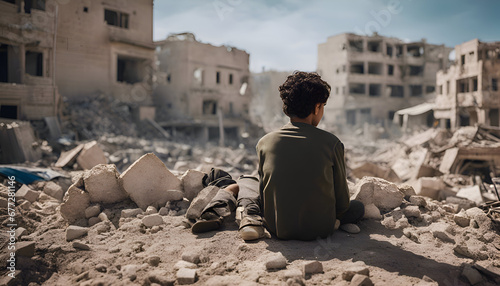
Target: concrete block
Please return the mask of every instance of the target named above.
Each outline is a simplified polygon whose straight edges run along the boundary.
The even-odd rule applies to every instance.
[[[71,224],[77,221],[77,220],[85,218],[85,210],[89,207],[90,203],[90,199],[89,194],[84,191],[76,186],[76,184],[72,184],[74,185],[70,186],[65,197],[65,201],[61,204],[60,208],[60,212],[63,217]]]
[[[68,151],[62,151],[60,155],[56,163],[55,162],[55,167],[63,168],[64,167],[68,165],[70,165],[75,161],[77,156],[83,148],[85,144],[81,144],[76,147]]]
[[[198,253],[191,251],[187,251],[183,253],[182,252],[181,258],[182,256],[182,260],[192,263],[196,264],[200,263],[200,256]]]
[[[485,202],[484,201],[479,186],[475,185],[470,187],[462,188],[457,192],[456,196],[458,197],[467,199],[474,202],[478,205],[479,205]]]
[[[462,275],[468,280],[471,285],[475,285],[479,283],[483,282],[483,278],[481,274],[481,273],[469,265],[466,265],[463,270]]]
[[[107,160],[103,151],[98,145],[96,141],[91,141],[93,142],[86,143],[77,158],[77,163],[82,169],[87,170],[92,168],[97,165],[102,164],[106,164]]]
[[[101,219],[97,217],[92,217],[88,219],[88,223],[89,227],[91,227],[95,225],[100,222],[101,222]]]
[[[99,164],[91,169],[91,170],[85,173],[84,178],[85,189],[89,194],[91,203],[114,203],[122,201],[127,198],[127,194],[119,183],[119,174],[114,164]]]
[[[371,286],[375,285],[373,283],[368,276],[359,274],[355,274],[351,280],[350,284],[348,285],[353,286]]]
[[[134,208],[136,209],[125,209],[121,211],[121,218],[137,217],[136,216],[143,213],[143,210],[139,208]]]
[[[459,150],[459,148],[451,148],[446,150],[441,162],[439,169],[439,171],[445,174],[451,173],[450,172],[450,171],[456,160]]]
[[[202,181],[204,177],[206,174],[202,172],[196,170],[190,169],[185,172],[181,178],[182,187],[184,192],[184,196],[189,200],[192,201],[204,187]]]
[[[465,227],[469,226],[470,222],[470,218],[468,218],[464,210],[462,209],[459,213],[454,215],[453,218],[453,219],[457,225],[462,226],[460,227]]]
[[[202,211],[215,196],[219,190],[221,188],[219,188],[215,186],[208,186],[201,191],[196,198],[194,198],[191,204],[186,213],[186,218],[191,219],[196,219],[200,217]]]
[[[72,243],[72,247],[76,249],[85,250],[90,250],[90,247],[86,244],[79,242],[76,241]]]
[[[401,205],[404,195],[402,192],[400,192],[396,185],[387,181],[383,179],[372,177],[364,177],[357,183],[355,189],[356,189],[355,194],[350,198],[353,199],[360,200],[365,206],[373,203],[378,208],[383,211],[389,211]]]
[[[362,178],[366,176],[375,177],[381,178],[391,182],[400,182],[401,180],[397,174],[389,167],[382,166],[371,162],[365,162],[360,166],[352,169],[352,174],[358,178]]]
[[[374,205],[376,204],[371,203],[373,204],[365,205],[365,211],[364,218],[367,219],[376,219],[378,220],[382,218],[380,211],[377,206]]]
[[[311,274],[322,273],[323,271],[323,266],[321,262],[317,261],[309,261],[311,262],[306,262],[303,266],[303,270],[304,274]]]
[[[174,270],[178,270],[182,268],[196,269],[197,267],[197,265],[193,263],[187,261],[181,260],[174,265]]]
[[[429,226],[429,230],[433,235],[434,237],[439,239],[445,242],[454,243],[455,243],[455,240],[450,232],[454,232],[448,227],[450,227],[449,225],[443,222],[436,222],[438,223],[434,223]]]
[[[277,269],[281,269],[285,268],[287,264],[287,260],[286,259],[281,252],[280,252],[273,254],[265,263],[266,269],[271,270]]]
[[[88,218],[94,217],[96,217],[100,214],[101,210],[101,206],[99,204],[95,204],[95,205],[90,206],[85,209],[85,218],[90,219]]]
[[[163,217],[157,214],[146,215],[142,220],[142,223],[147,227],[159,226],[160,225],[164,224]]]
[[[33,190],[27,186],[23,184],[21,188],[15,193],[16,199],[24,199],[30,202],[30,203],[34,203],[38,198],[40,194],[39,192]]]
[[[421,217],[421,213],[418,206],[408,206],[402,210],[404,215],[409,218],[419,218]]]
[[[16,243],[16,248],[15,252],[17,256],[32,257],[35,255],[35,242],[33,241],[22,241]]]
[[[177,283],[180,285],[186,285],[195,283],[197,278],[197,273],[196,269],[182,268],[178,270],[176,275],[177,279]]]
[[[22,209],[25,210],[29,210],[31,206],[31,203],[29,201],[25,201],[23,202],[18,206]]]
[[[58,200],[58,201],[62,201],[63,200],[64,192],[62,188],[58,185],[55,183],[51,181],[50,181],[46,183],[43,189],[43,192],[48,195]]]
[[[283,275],[285,279],[293,278],[297,277],[302,278],[303,276],[303,274],[301,270],[299,269],[290,269],[285,271],[284,271]]]
[[[88,232],[88,228],[84,227],[74,226],[75,225],[70,225],[66,230],[66,240],[69,241],[70,241],[83,236],[87,234]]]
[[[439,198],[440,192],[445,187],[442,178],[430,177],[422,177],[417,180],[415,187],[416,194],[422,196],[426,196],[436,200]]]
[[[171,193],[167,192],[169,190],[181,190],[181,182],[176,176],[172,174],[158,157],[152,153],[149,153],[141,157],[128,168],[120,177],[121,182],[124,189],[130,196],[130,197],[140,208],[144,210],[151,205],[158,209],[164,206],[169,199],[171,199]]]
[[[428,204],[427,203],[424,197],[420,196],[419,196],[414,195],[409,197],[409,201],[410,203],[419,207],[424,207]]]
[[[405,184],[401,184],[403,185],[398,185],[398,188],[400,192],[402,192],[405,198],[409,198],[411,196],[416,195],[416,193],[414,189],[411,185]]]
[[[355,265],[348,267],[342,274],[342,279],[347,281],[351,281],[353,277],[357,274],[368,276],[370,272],[368,267],[367,266],[359,265]]]

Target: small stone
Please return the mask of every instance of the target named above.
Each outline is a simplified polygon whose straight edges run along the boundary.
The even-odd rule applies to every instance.
[[[416,195],[416,193],[414,189],[411,185],[406,184],[402,184],[402,185],[397,186],[398,190],[403,193],[403,194],[406,199],[411,197],[412,196]]]
[[[300,279],[303,275],[302,271],[298,269],[289,269],[284,272],[284,278],[287,279],[296,277],[300,277]]]
[[[372,203],[372,204],[365,205],[365,211],[364,218],[367,219],[377,219],[377,220],[382,218],[382,216],[379,209],[376,205]]]
[[[389,217],[385,217],[384,220],[382,220],[381,224],[385,226],[388,229],[396,229],[396,223],[393,218],[394,217]]]
[[[162,216],[166,216],[168,215],[170,210],[169,209],[165,207],[161,207],[159,211],[158,210],[158,214]]]
[[[155,214],[157,213],[157,209],[153,206],[148,206],[145,212],[143,213],[146,215]]]
[[[143,210],[139,208],[135,208],[137,209],[125,209],[121,211],[121,217],[123,218],[136,217],[138,215],[143,213]]]
[[[69,241],[70,241],[83,236],[87,234],[88,232],[88,228],[84,227],[74,226],[75,225],[70,225],[66,230],[66,240]]]
[[[92,205],[85,209],[85,217],[88,219],[92,217],[94,217],[98,216],[101,210],[101,206],[97,204],[98,205]]]
[[[450,229],[448,224],[447,224],[443,222],[437,222],[439,223],[434,223],[429,226],[429,229],[433,236],[445,242],[455,243],[455,239],[448,234],[453,234],[454,230]]]
[[[446,212],[455,214],[456,213],[458,212],[458,205],[454,204],[444,204],[442,207]]]
[[[418,206],[409,206],[403,209],[403,213],[406,217],[411,218],[419,218],[421,217],[421,213]]]
[[[89,217],[88,223],[90,227],[95,225],[99,223],[100,221],[101,223],[101,219],[97,217],[91,217],[90,219]]]
[[[303,265],[303,269],[305,274],[311,274],[322,273],[323,271],[323,266],[321,262],[317,261],[311,261],[309,262],[308,262]]]
[[[453,219],[457,225],[462,226],[460,227],[465,227],[469,226],[470,222],[470,218],[468,218],[464,210],[462,209],[459,213],[454,215],[453,218]]]
[[[18,227],[15,231],[15,234],[16,240],[19,240],[22,236],[27,234],[27,230],[26,229],[22,227]]]
[[[200,263],[200,255],[196,253],[190,252],[184,252],[181,257],[182,257],[182,260],[196,264]]]
[[[16,247],[15,252],[17,256],[32,257],[34,256],[35,252],[35,242],[33,241],[20,241],[22,242],[17,242],[15,246]]]
[[[150,231],[152,232],[150,233],[156,233],[160,231],[161,230],[160,226],[153,226]]]
[[[23,201],[25,202],[22,202],[19,206],[21,209],[26,210],[26,211],[30,209],[31,205],[31,202],[27,201]]]
[[[369,268],[365,266],[357,265],[353,265],[355,266],[348,267],[342,274],[342,279],[347,281],[351,281],[354,276],[354,275],[359,274],[367,276],[369,276]]]
[[[83,250],[90,250],[90,247],[86,244],[79,242],[76,241],[72,243],[73,248]]]
[[[348,223],[346,224],[340,225],[340,229],[348,233],[352,234],[356,234],[360,232],[360,228],[356,224]]]
[[[107,251],[110,253],[116,253],[120,252],[120,248],[118,247],[115,247],[111,248]]]
[[[418,196],[414,195],[409,197],[409,201],[410,203],[419,207],[426,207],[427,203],[424,197],[422,196]]]
[[[104,222],[110,221],[108,217],[108,213],[107,215],[105,211],[104,211],[102,212],[98,215],[98,219],[99,217],[101,221]]]
[[[159,256],[151,256],[147,258],[147,260],[148,264],[155,267],[158,266],[161,260]]]
[[[265,265],[267,270],[276,269],[282,269],[286,267],[287,263],[286,259],[281,252],[279,252],[275,254],[266,261]]]
[[[174,270],[178,270],[182,268],[196,269],[197,267],[197,265],[193,263],[187,261],[181,260],[174,265]]]
[[[106,273],[107,271],[107,267],[103,264],[99,264],[95,266],[95,270],[102,273]]]
[[[469,265],[466,265],[463,270],[462,275],[469,281],[471,285],[475,285],[483,281],[482,275],[475,269]]]
[[[177,276],[177,282],[179,285],[183,285],[192,284],[196,282],[197,275],[197,271],[194,269],[184,268],[182,268],[178,270],[177,273],[176,278]]]
[[[349,285],[356,286],[371,286],[375,285],[373,283],[368,276],[360,274],[356,274],[352,277],[351,282]]]
[[[417,243],[421,243],[419,242],[419,238],[418,236],[415,232],[408,228],[404,228],[406,229],[403,229],[403,234],[408,238],[413,241]]]
[[[139,265],[126,265],[121,268],[121,272],[123,276],[131,280],[132,281],[134,281],[137,277],[136,273],[139,268]]]
[[[305,286],[305,284],[304,280],[300,277],[294,277],[287,279],[286,284],[288,286]]]
[[[151,214],[153,215],[149,215],[145,216],[142,220],[142,223],[147,227],[159,226],[160,225],[164,224],[163,218],[160,215],[156,214]]]
[[[38,198],[40,194],[39,192],[33,190],[27,186],[23,184],[21,188],[15,193],[15,197],[20,199],[24,199],[30,202],[30,203],[34,203]]]
[[[62,187],[51,181],[50,181],[46,183],[43,189],[43,192],[48,195],[58,200],[58,201],[62,201],[63,200],[64,192],[62,188]]]

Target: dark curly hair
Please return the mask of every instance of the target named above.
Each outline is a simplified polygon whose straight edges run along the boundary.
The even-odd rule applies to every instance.
[[[296,71],[291,75],[289,75],[283,84],[279,88],[280,96],[283,102],[283,110],[286,115],[290,117],[294,117],[305,118],[313,112],[316,104],[319,103],[326,103],[330,93],[331,89],[330,85],[322,79],[317,73],[309,72]]]

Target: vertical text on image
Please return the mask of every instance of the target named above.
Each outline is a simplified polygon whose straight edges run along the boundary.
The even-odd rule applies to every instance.
[[[8,242],[7,247],[9,254],[7,261],[7,275],[12,278],[15,278],[16,266],[16,259],[15,255],[16,245],[16,238],[15,234],[17,225],[15,219],[15,205],[16,199],[15,195],[16,189],[15,176],[8,176],[8,204],[7,208],[8,214],[7,225],[6,223],[7,228]]]

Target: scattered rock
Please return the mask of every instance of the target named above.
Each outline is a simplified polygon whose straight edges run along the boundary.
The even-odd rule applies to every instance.
[[[363,177],[356,185],[355,190],[356,188],[355,194],[350,198],[353,199],[360,200],[365,206],[369,205],[373,203],[378,208],[383,211],[389,211],[401,205],[404,195],[402,192],[400,192],[396,185],[385,180],[379,178],[371,177]]]
[[[137,209],[125,209],[121,211],[121,218],[137,217],[136,216],[143,213],[143,210],[139,208],[135,208]]]
[[[90,206],[89,207],[85,209],[85,217],[88,219],[92,217],[94,217],[98,216],[101,211],[101,206],[98,204]]]
[[[284,278],[287,279],[291,278],[300,277],[300,279],[303,275],[302,271],[299,269],[288,269],[290,270],[286,270],[283,275],[284,275]]]
[[[126,171],[122,173],[120,177],[124,190],[129,194],[131,199],[142,209],[145,210],[149,205],[153,206],[157,209],[165,205],[167,201],[172,199],[172,192],[166,192],[170,190],[181,190],[181,181],[170,172],[162,161],[157,156],[152,153],[148,153],[140,158],[129,167]]]
[[[407,199],[411,197],[412,196],[416,195],[416,193],[414,189],[411,185],[406,184],[402,184],[402,185],[397,186],[400,192],[403,193],[405,199]]]
[[[99,164],[106,164],[107,160],[104,153],[96,141],[92,141],[85,144],[82,149],[77,158],[77,162],[80,167],[85,170],[90,169]]]
[[[475,269],[469,265],[465,265],[464,270],[463,268],[462,275],[468,280],[471,285],[475,285],[483,281],[483,278],[481,274]]]
[[[442,222],[437,222],[439,223],[434,223],[429,226],[429,230],[433,235],[435,237],[445,242],[455,243],[455,239],[451,236],[449,236],[454,234],[454,232],[453,228],[449,224]]]
[[[459,213],[454,215],[453,218],[453,219],[457,225],[462,226],[460,227],[465,227],[469,226],[470,222],[470,218],[468,218],[464,210],[462,209]]]
[[[16,242],[15,248],[16,246],[15,252],[17,256],[32,257],[35,255],[35,242],[33,241],[19,241],[21,242]]]
[[[75,225],[70,225],[66,230],[66,240],[69,241],[70,241],[83,236],[87,234],[88,232],[88,228],[84,227],[74,226]]]
[[[197,265],[196,264],[183,260],[179,260],[174,266],[174,270],[178,270],[182,268],[196,269],[197,267]]]
[[[410,203],[419,207],[426,207],[427,203],[424,197],[420,196],[419,196],[414,195],[409,197],[409,201]]]
[[[106,273],[107,271],[107,267],[103,264],[99,264],[95,266],[95,270],[102,273]]]
[[[121,272],[123,276],[133,281],[137,278],[137,272],[140,267],[138,266],[140,265],[134,265],[130,264],[132,265],[126,265],[121,268]]]
[[[61,204],[60,211],[61,214],[70,224],[76,222],[77,220],[85,218],[85,211],[90,204],[90,198],[88,193],[81,189],[77,187],[78,183],[74,183],[76,184],[71,185],[68,190],[64,198],[64,202]]]
[[[351,282],[349,285],[356,286],[371,286],[375,285],[373,283],[368,276],[360,274],[356,274],[352,277]]]
[[[409,218],[419,218],[421,217],[421,213],[418,206],[408,206],[402,210],[404,215]]]
[[[186,218],[191,219],[196,219],[200,217],[202,211],[205,207],[215,196],[219,190],[219,188],[215,186],[208,186],[201,191],[196,198],[194,198],[190,206],[187,211],[186,216]]]
[[[359,265],[355,265],[348,267],[342,274],[342,279],[347,281],[351,281],[354,276],[354,275],[359,274],[363,275],[368,276],[370,272],[368,267]]]
[[[321,262],[317,261],[309,261],[311,262],[306,262],[303,266],[303,270],[304,274],[311,274],[322,273],[323,271],[323,266]]]
[[[15,194],[16,199],[24,199],[30,202],[30,203],[34,203],[38,198],[40,194],[39,192],[33,190],[27,186],[23,184],[22,186]]]
[[[274,254],[268,259],[267,260],[265,264],[267,270],[280,269],[281,269],[285,268],[287,264],[287,260],[286,259],[281,252],[279,252]]]
[[[91,170],[85,173],[84,178],[85,189],[89,194],[91,202],[96,203],[102,203],[106,204],[120,202],[127,198],[127,194],[118,182],[119,174],[114,164],[99,164],[91,169]]]
[[[479,227],[486,230],[491,229],[492,225],[492,222],[490,218],[480,209],[476,207],[475,207],[465,211],[467,217],[476,221]]]
[[[181,181],[182,187],[184,191],[184,196],[190,201],[192,201],[204,187],[203,184],[203,179],[206,174],[202,172],[195,170],[190,169],[185,172],[181,178]]]
[[[79,242],[76,241],[72,243],[73,248],[83,250],[90,250],[90,247],[86,244]]]
[[[158,214],[162,216],[166,216],[168,215],[170,210],[168,208],[164,207],[162,207],[158,212]]]
[[[191,284],[195,283],[197,278],[197,272],[195,269],[183,268],[182,268],[177,271],[177,276],[176,274],[177,279],[177,283],[180,285],[184,285]]]
[[[157,209],[153,206],[148,206],[145,212],[143,213],[146,215],[155,214],[157,213]]]
[[[459,254],[472,259],[477,260],[484,260],[488,259],[488,251],[487,247],[483,243],[478,240],[474,238],[469,238],[468,240],[462,241],[457,242],[454,247],[454,251]]]
[[[446,199],[446,203],[450,204],[454,204],[458,206],[459,210],[463,209],[466,210],[472,208],[476,206],[476,203],[467,199],[454,196],[448,196]]]
[[[64,192],[62,188],[57,184],[51,181],[50,181],[46,183],[43,189],[43,192],[48,195],[58,200],[58,201],[62,201],[63,200]]]
[[[164,224],[163,218],[160,215],[156,214],[151,214],[153,215],[149,215],[145,216],[142,220],[142,223],[147,227],[159,226],[160,225]]]
[[[27,234],[27,230],[26,229],[22,227],[18,227],[15,231],[15,236],[16,240],[18,240],[23,236]]]
[[[200,255],[196,253],[189,251],[182,253],[181,257],[182,259],[182,260],[196,264],[200,263]]]
[[[89,227],[93,226],[99,223],[100,221],[101,223],[101,219],[97,217],[91,217],[90,219],[89,217],[88,223]]]
[[[155,267],[158,266],[161,260],[159,256],[151,256],[146,259],[148,264]]]
[[[377,220],[382,218],[382,216],[380,213],[380,211],[377,206],[374,205],[376,204],[371,203],[373,204],[365,205],[365,211],[364,218],[367,219],[377,219]]]

